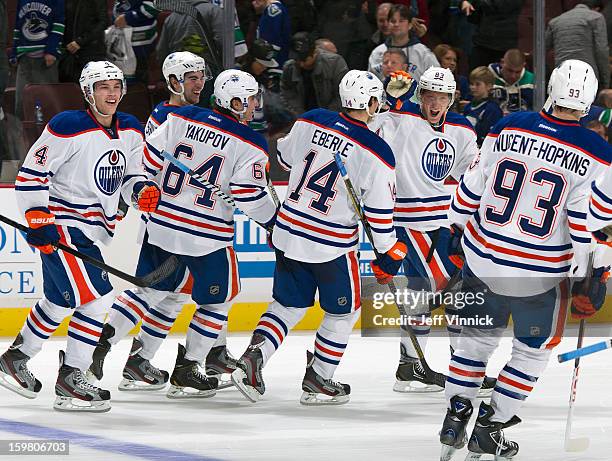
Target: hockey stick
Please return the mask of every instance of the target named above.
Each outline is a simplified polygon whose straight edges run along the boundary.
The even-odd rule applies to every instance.
[[[374,244],[374,240],[371,227],[360,205],[359,199],[350,179],[339,152],[333,155],[344,182],[352,203],[353,207],[361,222],[375,254],[376,258],[380,258],[381,254],[376,248]],[[434,371],[429,367],[414,331],[407,322],[401,322],[401,328],[407,332],[423,367],[427,380],[434,384],[444,388],[445,386],[446,376],[440,373]],[[408,315],[404,306],[396,298],[395,303],[400,314],[404,319],[408,320]],[[396,293],[397,289],[392,279],[387,285],[391,293]]]
[[[564,449],[568,452],[581,452],[588,448],[590,441],[588,437],[571,438],[571,433],[574,405],[576,398],[577,388],[579,373],[580,358],[578,356],[575,360],[571,384],[569,404],[564,441]],[[588,291],[591,282],[594,260],[594,251],[592,251],[589,256],[586,274],[588,278],[585,282],[585,291]],[[579,332],[577,342],[577,349],[581,349],[585,333],[586,321],[582,319],[579,325]]]
[[[612,348],[612,339],[608,339],[588,346],[583,347],[564,353],[558,355],[558,361],[561,363],[571,360],[586,356],[597,352]]]
[[[133,276],[111,266],[103,262],[60,242],[53,244],[56,249],[61,250],[83,260],[88,263],[122,279],[140,287],[148,287],[154,285],[163,280],[173,273],[176,269],[179,262],[177,257],[173,255],[166,259],[158,268],[142,277]],[[0,214],[0,221],[5,223],[25,233],[29,232],[29,228]]]
[[[154,7],[160,11],[165,10],[185,15],[191,17],[199,26],[202,30],[203,38],[210,53],[213,63],[212,63],[220,73],[223,69],[222,61],[218,55],[216,46],[210,42],[208,37],[212,35],[208,29],[207,25],[197,7],[198,3],[208,3],[204,1],[196,3],[191,3],[181,0],[154,0]]]
[[[197,173],[167,151],[162,150],[161,155],[167,160],[196,181],[202,187],[211,191],[216,196],[222,200],[228,205],[234,208],[238,208],[233,198],[221,190],[219,186],[211,183],[202,175]],[[272,185],[268,180],[268,185],[271,191],[271,195],[278,207],[278,198]],[[266,228],[266,231],[270,232],[272,230]]]

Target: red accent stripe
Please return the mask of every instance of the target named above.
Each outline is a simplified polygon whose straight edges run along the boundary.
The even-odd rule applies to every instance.
[[[127,299],[120,295],[121,296],[118,296],[117,300],[128,306],[138,315],[139,319],[142,319],[143,315],[142,311],[138,306]]]
[[[407,207],[395,207],[394,210],[396,212],[421,212],[432,211],[447,210],[449,207],[449,203],[444,205],[429,206]]]
[[[226,301],[229,301],[235,297],[239,292],[239,279],[237,262],[237,258],[233,247],[227,247],[229,255],[231,262],[231,274],[232,282],[231,293],[231,297]]]
[[[98,337],[101,335],[101,330],[94,330],[84,326],[78,323],[73,319],[72,319],[69,324],[69,328],[71,328],[79,330],[89,334],[93,336]]]
[[[169,331],[171,328],[171,326],[168,326],[160,323],[152,319],[150,316],[146,315],[143,319],[143,323],[147,323],[165,331]]]
[[[580,224],[576,224],[570,221],[568,221],[569,225],[570,228],[574,230],[587,232],[587,229],[585,225]]]
[[[349,239],[353,237],[357,234],[358,230],[359,229],[355,229],[351,234],[343,234],[319,228],[313,225],[307,224],[290,217],[283,213],[284,212],[279,211],[278,216],[282,218],[286,221],[292,224],[312,231],[321,234],[344,239]]]
[[[80,268],[76,259],[76,257],[68,253],[62,252],[63,255],[68,266],[68,272],[76,284],[80,299],[80,306],[96,299],[95,295],[91,291],[85,279],[88,275],[83,273]],[[56,226],[61,237],[60,241],[63,243],[68,244],[66,238],[66,234],[61,226]]]
[[[350,271],[353,282],[354,291],[353,296],[353,301],[354,311],[358,310],[361,306],[360,280],[360,272],[359,263],[356,256],[356,252],[353,251],[348,254],[350,263]]]
[[[34,309],[33,308],[30,312],[30,319],[42,330],[48,333],[52,334],[55,330],[56,329],[49,328],[45,326],[35,317],[34,313]]]
[[[86,218],[93,217],[101,217],[104,221],[104,223],[108,229],[114,230],[116,224],[108,222],[108,221],[105,215],[101,212],[94,211],[82,213],[76,210],[68,208],[50,205],[47,208],[51,211],[74,213]]]
[[[604,213],[612,214],[612,209],[606,207],[597,201],[593,195],[591,198],[591,202],[595,207],[601,211],[606,212]]]
[[[485,371],[469,371],[461,369],[455,367],[451,366],[449,366],[449,372],[455,373],[455,374],[467,377],[478,378],[483,378],[485,375]]]
[[[17,182],[28,182],[32,181],[37,182],[43,184],[47,184],[48,182],[48,178],[43,179],[39,178],[26,178],[21,176],[17,176],[16,179]]]
[[[556,119],[555,119],[551,117],[543,111],[542,112],[541,110],[540,115],[547,120],[553,123],[566,126],[580,126],[579,122],[563,121]]]
[[[508,249],[485,241],[485,239],[479,234],[473,226],[471,221],[469,221],[466,226],[472,236],[482,245],[486,248],[491,249],[500,253],[541,261],[556,263],[566,261],[572,259],[573,255],[572,252],[557,256],[544,256],[530,253],[523,251]]]
[[[368,221],[372,223],[385,224],[390,224],[394,221],[393,220],[392,218],[385,219],[381,218],[374,218],[366,216]]]
[[[159,170],[161,170],[163,166],[163,165],[158,162],[153,158],[148,150],[145,145],[144,150],[144,155],[145,157],[153,166]]]
[[[555,330],[553,338],[551,339],[545,347],[547,349],[552,349],[557,346],[560,342],[562,338],[565,326],[566,319],[569,302],[569,282],[566,280],[559,285],[561,293],[560,306]]]
[[[225,228],[205,223],[191,219],[180,216],[174,214],[163,210],[157,209],[155,212],[156,214],[181,222],[195,226],[200,228],[204,228],[226,233],[233,233],[235,229],[225,227]]]
[[[179,292],[185,294],[190,294],[192,293],[194,280],[192,275],[189,273],[186,281],[182,288],[180,288]]]
[[[233,189],[232,187],[231,192],[233,195],[240,194],[245,194],[258,192],[261,190],[253,188],[251,189]]]
[[[329,355],[336,357],[342,357],[343,355],[343,351],[341,352],[331,350],[323,346],[317,341],[315,341],[315,347],[321,351]]]
[[[479,204],[473,204],[469,203],[462,198],[459,192],[459,188],[458,191],[455,196],[455,197],[460,204],[465,207],[473,209],[477,209],[479,206]]]
[[[529,392],[533,389],[533,386],[528,386],[526,385],[509,378],[504,375],[500,374],[497,379],[499,381],[507,384],[522,390]]]
[[[444,289],[448,281],[446,277],[442,271],[435,256],[436,251],[434,248],[434,255],[428,265],[432,273],[434,280],[436,284],[436,291]],[[423,256],[423,262],[426,264],[425,260],[428,254],[429,254],[430,246],[425,239],[423,233],[410,229],[410,233],[415,240]]]
[[[276,334],[278,339],[279,339],[279,345],[284,339],[284,337],[280,330],[273,324],[265,320],[260,320],[258,324],[258,327],[265,327],[271,329]]]
[[[213,322],[209,320],[204,319],[194,315],[193,319],[200,324],[206,327],[208,327],[217,330],[221,330],[223,326],[219,324]]]

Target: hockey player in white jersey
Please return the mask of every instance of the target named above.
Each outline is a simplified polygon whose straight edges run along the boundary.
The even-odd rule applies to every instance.
[[[266,189],[267,144],[264,138],[245,125],[252,117],[258,103],[259,89],[253,75],[237,70],[226,70],[218,76],[214,84],[216,107],[214,111],[193,106],[183,107],[168,115],[167,120],[147,138],[147,149],[144,160],[147,171],[156,171],[162,194],[157,212],[148,219],[144,244],[149,248],[138,265],[146,267],[171,254],[177,254],[193,278],[192,298],[198,306],[187,331],[186,347],[179,345],[177,361],[170,379],[171,386],[167,395],[172,398],[195,397],[210,397],[216,393],[218,379],[201,374],[197,366],[204,361],[226,325],[231,302],[240,290],[237,258],[232,246],[234,231],[233,208],[206,189],[171,163],[164,162],[161,151],[166,150],[192,169],[208,178],[209,182],[218,185],[223,192],[233,197],[240,209],[264,227],[270,227],[275,218],[276,208]],[[151,322],[155,328],[145,333],[169,330],[173,319],[157,311],[155,320]],[[153,287],[162,297],[175,290],[176,286],[171,279]],[[182,276],[186,272],[183,267],[178,274]]]
[[[451,197],[447,188],[444,184],[446,179],[451,177],[459,180],[478,152],[474,130],[464,116],[447,111],[453,104],[456,84],[451,71],[437,67],[431,67],[422,74],[416,89],[417,104],[403,98],[408,95],[412,82],[409,74],[400,72],[395,74],[386,88],[395,102],[390,111],[376,118],[371,125],[392,148],[396,157],[397,192],[394,219],[397,234],[408,242],[408,253],[404,263],[405,274],[408,280],[407,290],[435,292],[443,290],[454,273],[459,270],[458,261],[449,257],[448,248],[453,240],[447,215]],[[440,387],[428,382],[414,347],[406,333],[401,330],[400,361],[396,374],[395,392],[418,392],[441,391]],[[423,351],[430,331],[428,302],[416,302],[406,307],[416,314],[426,311],[426,315],[410,317],[410,322]],[[447,325],[452,348],[456,347],[456,339],[461,330],[455,325]],[[374,273],[380,283],[388,283],[388,275],[374,267]],[[447,306],[447,314],[452,314],[451,306]]]
[[[372,73],[352,70],[343,77],[338,90],[345,112],[340,113],[318,108],[302,114],[286,137],[279,140],[277,157],[281,166],[290,172],[287,196],[279,211],[272,237],[276,258],[272,302],[259,321],[248,348],[239,360],[231,379],[247,399],[255,403],[265,392],[262,369],[290,331],[314,303],[317,289],[320,304],[325,314],[316,336],[313,353],[307,352],[307,368],[302,384],[303,393],[300,402],[307,405],[347,403],[351,386],[331,380],[346,348],[351,331],[360,313],[360,271],[358,257],[358,220],[334,159],[334,153],[340,153],[356,190],[361,192],[365,213],[372,226],[376,247],[383,256],[377,264],[390,275],[396,273],[405,254],[406,245],[395,237],[392,222],[395,180],[395,161],[390,147],[366,126],[366,122],[377,113],[384,101],[383,85]]]
[[[104,326],[98,345],[94,352],[90,373],[98,380],[102,379],[104,360],[112,345],[117,344],[142,319],[141,333],[133,340],[132,348],[122,374],[123,378],[119,385],[120,390],[132,391],[161,389],[166,386],[169,376],[168,372],[159,369],[150,363],[165,338],[192,291],[193,280],[185,265],[181,264],[172,276],[163,282],[164,291],[154,288],[131,288],[119,294],[112,306],[108,323]],[[185,106],[197,103],[208,74],[204,59],[189,52],[176,52],[168,55],[163,64],[162,72],[166,80],[171,96],[169,101],[161,102],[150,116],[145,130],[147,138],[165,121],[169,114]],[[235,360],[227,352],[225,345],[226,328],[221,331],[218,341],[207,357],[207,374],[213,375],[230,374],[235,368]],[[156,257],[156,248],[147,242],[143,242],[148,216],[141,214],[142,227],[138,240],[142,245],[137,275],[147,271],[155,264],[149,260]],[[148,172],[154,177],[158,172],[149,168]]]
[[[69,326],[66,353],[60,352],[60,369],[55,389],[56,397],[54,408],[61,411],[106,411],[110,409],[110,393],[87,383],[84,373],[91,364],[92,354],[101,332],[104,318],[114,298],[107,273],[61,251],[54,251],[53,244],[59,241],[99,260],[104,260],[97,243],[108,244],[114,235],[119,195],[142,211],[154,212],[160,193],[158,186],[147,179],[142,163],[144,144],[142,128],[134,116],[115,111],[127,88],[121,70],[109,62],[89,62],[81,73],[80,86],[90,107],[88,111],[66,111],[54,117],[31,148],[17,176],[15,188],[19,207],[30,227],[27,237],[28,242],[41,251],[44,287],[44,296],[31,310],[24,326],[11,347],[0,358],[0,384],[29,398],[35,398],[42,385],[27,368],[27,361],[41,350],[43,344],[66,317],[72,315]]]
[[[466,319],[486,316],[488,325],[464,327],[459,347],[452,356],[445,390],[448,409],[440,435],[442,446],[441,460],[447,460],[467,442],[466,428],[473,410],[473,402],[482,381],[488,359],[497,346],[512,314],[514,335],[511,358],[500,372],[490,402],[482,401],[468,447],[470,460],[480,459],[483,454],[493,454],[497,460],[511,459],[520,450],[517,443],[506,438],[502,430],[522,421],[516,415],[548,363],[551,351],[561,340],[569,301],[572,297],[572,314],[578,317],[590,316],[602,305],[605,298],[605,273],[610,267],[595,267],[589,290],[583,280],[574,284],[570,294],[568,275],[581,278],[585,277],[591,246],[591,236],[586,227],[590,183],[604,173],[612,159],[612,148],[598,135],[580,126],[579,119],[588,112],[599,84],[590,65],[578,60],[567,60],[553,71],[549,84],[549,99],[552,104],[552,113],[521,112],[506,117],[494,126],[482,145],[480,158],[471,165],[456,191],[449,212],[450,221],[464,229],[462,244],[465,255],[462,292],[482,296],[482,302],[466,306],[459,314]]]

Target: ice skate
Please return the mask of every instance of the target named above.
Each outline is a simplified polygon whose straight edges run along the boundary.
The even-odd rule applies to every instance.
[[[307,351],[307,366],[305,375],[302,382],[302,390],[304,391],[300,399],[300,403],[304,405],[340,405],[348,402],[350,398],[350,385],[337,382],[330,379],[326,379],[316,373],[312,366],[314,361],[314,355],[309,351]]]
[[[64,363],[65,357],[64,351],[60,351],[59,355],[60,363],[60,367],[57,381],[55,387],[56,399],[54,403],[54,409],[60,411],[73,412],[106,412],[111,409],[110,400],[110,392],[94,386],[88,382],[85,375],[80,369],[68,366]]]
[[[522,422],[519,417],[513,416],[509,421],[504,423],[498,422],[493,422],[489,419],[494,415],[494,411],[490,405],[481,402],[477,421],[468,443],[469,454],[464,461],[478,461],[484,453],[494,455],[494,461],[509,461],[518,453],[519,447],[517,443],[506,439],[502,430]]]
[[[225,345],[223,346],[213,347],[207,355],[205,363],[205,369],[207,376],[218,378],[218,390],[233,386],[231,379],[231,374],[236,370],[237,364],[237,360],[230,354]]]
[[[243,355],[238,361],[236,370],[232,373],[231,378],[232,382],[247,399],[254,403],[258,401],[265,392],[265,385],[262,378],[263,358],[260,348],[264,340],[263,336],[256,334],[252,337],[251,343]]]
[[[4,354],[0,358],[0,385],[24,397],[32,399],[36,398],[42,387],[41,382],[34,377],[27,367],[27,361],[31,358],[18,349],[23,342],[21,334],[18,334],[14,342]]]
[[[396,374],[396,381],[393,388],[394,391],[402,393],[421,393],[442,392],[444,388],[430,382],[426,378],[424,369],[419,359],[408,356],[405,348],[402,343],[400,346],[400,360]]]
[[[179,343],[177,357],[175,367],[170,380],[171,385],[168,390],[166,396],[173,399],[192,398],[207,398],[215,395],[217,387],[217,379],[208,377],[199,370],[198,362],[185,359],[186,350],[184,346]]]
[[[93,353],[92,359],[92,363],[89,368],[86,375],[89,382],[92,383],[96,380],[101,380],[103,376],[103,366],[105,358],[111,348],[110,338],[114,336],[115,332],[114,327],[107,323],[103,328],[97,345]]]
[[[451,397],[451,408],[447,412],[442,428],[439,434],[442,446],[441,448],[440,461],[450,461],[454,453],[458,450],[464,447],[467,442],[467,438],[466,427],[473,412],[473,406],[469,400],[458,396]]]
[[[131,350],[123,371],[123,378],[118,387],[122,391],[146,391],[159,390],[165,388],[168,381],[169,375],[168,371],[158,369],[150,363],[150,361],[140,356],[140,352],[142,349],[142,343],[136,338],[134,338]]]

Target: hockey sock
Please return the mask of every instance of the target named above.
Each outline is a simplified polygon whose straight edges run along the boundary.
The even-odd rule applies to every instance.
[[[428,338],[431,328],[427,322],[431,315],[427,314],[420,316],[410,316],[408,317],[410,325],[414,332],[420,346],[424,353],[425,351]],[[400,339],[401,343],[405,348],[406,352],[409,357],[416,358],[418,357],[416,350],[408,334],[405,330],[401,329],[400,332]]]
[[[224,346],[226,346],[227,342],[227,322],[224,327],[219,333],[219,335],[213,347]]]
[[[454,350],[459,349],[459,339],[461,334],[462,328],[458,323],[457,314],[458,316],[458,310],[446,307],[445,311],[447,324],[447,332],[449,337],[450,345]]]
[[[346,348],[351,331],[359,316],[360,311],[358,310],[352,313],[341,315],[333,315],[326,312],[322,322],[317,332],[314,347],[314,361],[312,366],[315,372],[325,379],[331,379],[335,371],[340,362]]]
[[[485,376],[486,366],[490,356],[497,347],[504,329],[482,330],[465,327],[463,331],[460,347],[453,352],[449,366],[449,373],[446,381],[445,392],[448,407],[450,408],[450,399],[456,395],[471,400],[475,398],[481,386]]]
[[[65,318],[72,313],[72,309],[53,304],[45,298],[42,298],[31,310],[20,332],[23,338],[23,344],[18,348],[31,358],[41,350],[43,342],[50,337]]]
[[[151,306],[156,306],[168,293],[148,288],[134,288],[124,291],[118,295],[111,306],[109,323],[115,330],[115,335],[108,340],[112,345],[116,344],[128,334],[144,316]]]
[[[138,338],[141,341],[142,349],[138,355],[148,360],[152,360],[154,356],[168,334],[184,304],[185,296],[181,294],[171,293],[162,300],[157,303],[155,307],[151,306],[144,316],[142,322],[141,329]]]
[[[227,323],[227,316],[232,303],[229,302],[211,305],[199,305],[193,316],[188,329],[186,337],[186,359],[200,362],[204,361],[208,353],[217,340],[220,333]]]
[[[114,298],[114,293],[111,291],[105,295],[76,308],[72,316],[68,329],[68,336],[65,359],[65,364],[69,366],[78,368],[85,372],[88,369],[92,362],[93,351],[97,345],[103,326],[103,321]]]
[[[500,372],[491,399],[491,405],[496,413],[490,420],[500,422],[506,422],[516,414],[530,393],[547,364],[551,353],[551,349],[534,349],[514,338],[513,342],[512,355],[510,360]]]
[[[301,320],[308,309],[300,308],[286,307],[275,301],[269,304],[267,311],[261,317],[256,328],[253,333],[253,335],[257,334],[261,335],[265,338],[264,343],[261,348],[264,366],[269,359],[280,346],[290,330]]]

